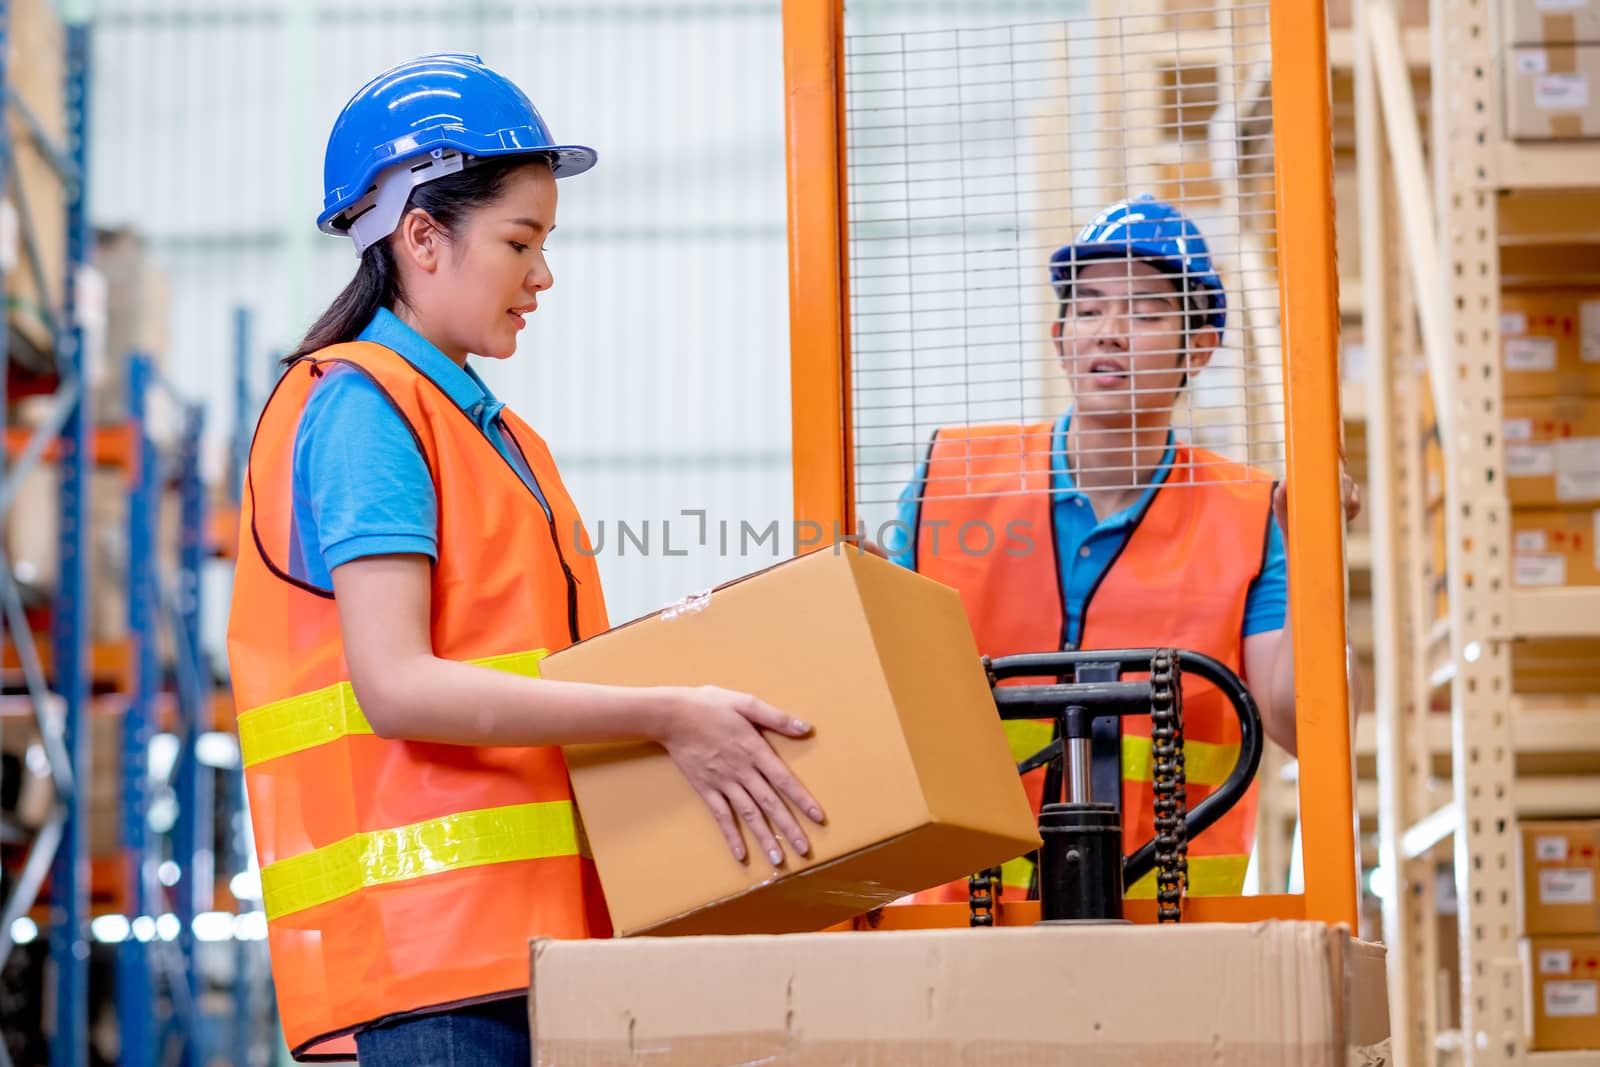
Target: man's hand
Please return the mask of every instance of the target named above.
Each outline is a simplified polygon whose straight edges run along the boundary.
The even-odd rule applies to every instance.
[[[1341,461],[1341,495],[1346,524],[1352,523],[1361,511],[1361,500],[1359,486],[1344,468]],[[1287,532],[1288,514],[1288,482],[1284,481],[1277,485],[1273,498],[1273,509],[1276,520],[1283,531]]]

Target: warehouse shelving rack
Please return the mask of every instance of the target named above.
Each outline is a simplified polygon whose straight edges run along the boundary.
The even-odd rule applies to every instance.
[[[1528,1049],[1518,937],[1521,929],[1517,818],[1600,812],[1600,732],[1593,727],[1597,696],[1529,696],[1513,692],[1511,648],[1519,638],[1600,636],[1600,589],[1514,589],[1510,580],[1511,538],[1501,431],[1499,198],[1520,190],[1593,186],[1600,171],[1600,148],[1592,144],[1528,144],[1507,140],[1501,122],[1500,4],[1489,0],[1434,0],[1430,31],[1433,76],[1431,158],[1426,158],[1402,58],[1406,49],[1391,0],[1358,0],[1355,34],[1365,326],[1373,386],[1368,391],[1378,692],[1376,730],[1366,744],[1377,753],[1384,906],[1396,1063],[1600,1065],[1600,1052],[1533,1052]],[[1420,440],[1429,425],[1428,397],[1444,446],[1448,614],[1439,622],[1422,576],[1429,549]],[[1438,925],[1440,865],[1451,863],[1459,933],[1460,1029],[1451,1026],[1438,981],[1444,950]],[[1441,696],[1448,700],[1449,715],[1433,713]],[[1448,791],[1434,782],[1448,772]]]
[[[84,328],[78,313],[77,275],[90,256],[90,241],[85,182],[88,140],[89,29],[83,23],[69,23],[65,31],[65,76],[66,144],[52,144],[10,87],[10,2],[0,0],[0,86],[5,87],[5,122],[0,124],[0,182],[13,176],[14,147],[9,143],[11,115],[20,115],[66,187],[66,274],[62,307],[51,309],[55,343],[51,413],[0,475],[0,512],[14,504],[19,478],[40,461],[53,438],[60,471],[60,581],[51,612],[49,661],[40,656],[8,559],[0,569],[6,630],[25,678],[28,701],[39,726],[57,799],[54,811],[33,840],[26,859],[0,910],[0,963],[11,954],[14,922],[27,912],[47,879],[51,887],[50,939],[55,1015],[49,1050],[52,1064],[82,1065],[88,1062],[89,872],[86,788],[91,665],[87,614],[88,556],[86,547],[92,431]],[[9,405],[9,326],[0,332],[0,419]],[[34,220],[19,209],[19,227],[28,263],[36,264]],[[65,711],[57,722],[46,687],[47,670]]]

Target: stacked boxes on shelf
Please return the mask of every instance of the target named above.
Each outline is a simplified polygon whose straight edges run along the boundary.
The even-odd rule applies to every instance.
[[[1523,823],[1521,856],[1525,937],[1521,940],[1526,1006],[1524,1014],[1531,1036],[1531,1047],[1537,1050],[1600,1049],[1600,901],[1596,895],[1596,882],[1600,875],[1600,820]]]
[[[1502,287],[1500,307],[1502,410],[1506,497],[1511,509],[1509,576],[1513,589],[1525,591],[1600,585],[1600,408],[1600,280],[1594,253],[1600,238],[1600,193],[1576,190],[1522,190],[1500,196],[1498,213]],[[1577,693],[1594,691],[1592,665],[1600,647],[1593,637],[1521,639],[1512,646],[1514,688],[1521,693]]]
[[[0,205],[0,267],[5,273],[6,324],[16,344],[8,357],[30,370],[43,370],[52,363],[54,314],[61,308],[66,269],[66,188],[49,153],[66,144],[66,116],[64,96],[64,29],[50,0],[12,0],[9,15],[6,70],[17,107],[6,107],[7,139],[13,154]],[[48,150],[36,139],[34,124],[50,143]]]
[[[1510,140],[1565,140],[1600,137],[1600,4],[1593,0],[1505,0],[1504,39],[1507,45],[1504,75],[1506,132]]]

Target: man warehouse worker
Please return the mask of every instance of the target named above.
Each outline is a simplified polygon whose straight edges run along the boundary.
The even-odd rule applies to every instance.
[[[1075,401],[1050,423],[948,427],[937,431],[911,485],[902,493],[900,520],[910,535],[891,559],[960,591],[981,652],[992,657],[1060,649],[1175,647],[1207,654],[1243,677],[1260,709],[1266,736],[1293,754],[1295,750],[1294,668],[1285,551],[1286,487],[1265,474],[1177,440],[1171,425],[1175,401],[1218,349],[1226,318],[1226,296],[1202,234],[1183,212],[1145,195],[1108,208],[1049,260],[1058,307],[1051,338]],[[1187,794],[1191,808],[1224,781],[1235,762],[1240,736],[1233,709],[1214,688],[1191,679],[1183,684]],[[1188,893],[1237,896],[1242,890],[1255,830],[1255,787],[1229,813],[1188,845]],[[1129,852],[1154,836],[1150,721],[1132,716],[1122,720],[1121,768],[1124,841]],[[1049,743],[1052,727],[1043,721],[1006,723],[1019,760]],[[1004,895],[1020,898],[1034,873],[1025,857],[1002,868]],[[917,894],[918,902],[966,900],[969,887],[962,881]],[[1036,812],[1041,802],[1043,770],[1025,780]],[[1154,874],[1129,889],[1129,896],[1154,896]],[[1344,479],[1346,516],[1357,509],[1354,484]],[[961,538],[963,528],[992,533]]]

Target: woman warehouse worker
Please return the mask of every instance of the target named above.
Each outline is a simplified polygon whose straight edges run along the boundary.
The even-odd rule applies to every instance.
[[[1287,485],[1176,439],[1171,416],[1192,375],[1205,368],[1222,339],[1227,299],[1202,233],[1181,211],[1148,195],[1111,205],[1050,259],[1050,280],[1059,307],[1051,333],[1057,358],[1070,383],[1074,405],[1049,423],[946,427],[934,433],[927,458],[901,497],[901,526],[911,534],[892,559],[959,590],[982,653],[991,656],[1059,649],[1181,648],[1209,655],[1243,677],[1260,710],[1266,735],[1292,754],[1296,749],[1294,665],[1282,524],[1286,523]],[[1237,719],[1219,691],[1190,679],[1183,685],[1187,798],[1191,808],[1225,780],[1235,763],[1239,741]],[[1255,789],[1188,847],[1187,892],[1197,895],[1238,895],[1242,890],[1255,832]],[[1128,852],[1153,838],[1150,720],[1123,718],[1120,769],[1123,833]],[[1007,722],[1019,760],[1048,744],[1052,727],[1046,722]],[[1024,858],[1001,868],[1004,894],[1021,896],[1032,882],[1033,864]],[[959,532],[974,523],[997,534],[990,551],[969,551]],[[952,884],[916,895],[920,902],[967,899],[967,883]],[[1347,519],[1358,511],[1356,486],[1345,476],[1343,491]],[[1036,812],[1042,799],[1043,770],[1025,780]],[[1131,896],[1154,895],[1153,874],[1128,890]]]
[[[288,1045],[297,1060],[359,1057],[362,1064],[528,1063],[528,940],[610,935],[605,905],[577,823],[560,744],[642,739],[661,743],[707,804],[737,859],[745,858],[737,814],[775,866],[784,860],[776,836],[803,855],[809,842],[786,802],[819,823],[824,813],[767,744],[762,728],[800,737],[810,728],[749,695],[712,688],[633,688],[539,680],[538,658],[608,628],[600,581],[577,513],[542,439],[491,394],[466,358],[510,359],[527,316],[553,283],[543,244],[556,225],[557,180],[589,170],[596,158],[589,148],[557,144],[524,93],[473,55],[433,54],[403,63],[372,80],[345,105],[327,143],[322,231],[351,238],[360,260],[355,276],[298,346],[262,414],[250,453],[228,645],[280,1014]]]

